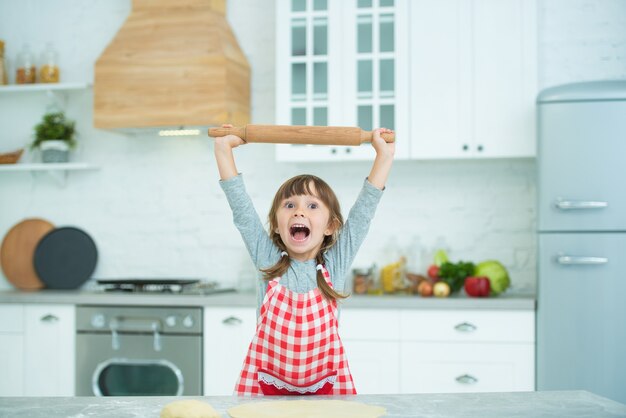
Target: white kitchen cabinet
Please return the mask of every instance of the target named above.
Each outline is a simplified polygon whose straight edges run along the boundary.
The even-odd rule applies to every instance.
[[[204,396],[228,396],[232,395],[251,341],[256,329],[256,308],[230,308],[204,307],[204,342],[203,346]]]
[[[399,360],[400,348],[400,334],[399,311],[388,310],[345,309],[341,311],[339,332],[342,340],[356,389],[358,394],[391,394],[400,392],[400,364]]]
[[[22,304],[5,304],[0,306],[0,368],[2,377],[0,379],[0,397],[5,396],[24,396],[24,375],[23,371],[24,357],[24,335],[23,337],[24,325],[23,321],[24,315],[24,309]]]
[[[45,305],[25,304],[24,309],[25,320],[24,325],[24,396],[75,396],[75,305]]]
[[[429,311],[407,310],[402,312],[401,319],[402,341],[400,359],[401,365],[400,382],[402,393],[472,392],[534,391],[535,345],[534,312],[526,311],[493,311],[483,310]]]
[[[283,125],[358,126],[368,131],[381,126],[395,129],[398,139],[396,158],[409,158],[408,124],[408,36],[408,0],[353,0],[338,2],[314,0],[277,0],[276,87],[276,124]],[[376,153],[368,143],[357,147],[348,147],[277,144],[276,159],[283,161],[327,161],[372,160]]]
[[[411,26],[410,30],[411,60],[411,159],[485,157],[535,157],[535,99],[537,91],[536,24],[536,0],[416,0],[410,2]]]
[[[534,386],[534,363],[534,345],[530,343],[526,344],[501,344],[450,343],[446,342],[435,343],[403,342],[400,360],[403,365],[401,375],[401,385],[403,393],[434,393],[534,391]]]

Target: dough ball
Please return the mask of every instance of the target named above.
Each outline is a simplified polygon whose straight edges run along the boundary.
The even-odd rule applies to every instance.
[[[164,407],[161,411],[160,418],[221,418],[221,415],[208,403],[196,400],[181,400],[172,402],[164,406]]]

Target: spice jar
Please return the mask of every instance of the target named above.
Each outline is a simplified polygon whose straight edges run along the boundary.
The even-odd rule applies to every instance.
[[[371,275],[372,271],[370,269],[360,268],[354,268],[353,271],[353,290],[355,294],[366,294],[368,290],[368,284],[371,279]]]
[[[0,40],[0,85],[5,85],[8,83],[8,79],[7,75],[6,66],[4,55],[4,41]]]
[[[44,83],[58,83],[60,79],[60,73],[58,65],[58,52],[56,51],[51,43],[48,43],[45,49],[42,53],[40,62],[39,77],[39,82]]]
[[[35,83],[36,79],[36,69],[33,56],[30,50],[29,45],[25,44],[20,52],[17,56],[16,63],[17,68],[16,73],[16,84],[30,84]]]

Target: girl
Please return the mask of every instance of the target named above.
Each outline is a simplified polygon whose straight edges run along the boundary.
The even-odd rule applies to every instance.
[[[337,198],[331,188],[320,178],[310,175],[300,175],[286,181],[276,193],[269,214],[269,236],[265,231],[235,165],[232,149],[245,143],[241,138],[231,135],[215,138],[215,154],[223,188],[233,213],[234,222],[241,234],[254,264],[260,271],[264,280],[259,280],[257,327],[234,392],[240,395],[264,395],[356,394],[342,344],[337,331],[337,299],[343,299],[344,278],[367,232],[392,165],[395,148],[394,143],[386,143],[380,133],[393,132],[382,127],[374,132],[372,144],[376,151],[375,162],[344,225]]]

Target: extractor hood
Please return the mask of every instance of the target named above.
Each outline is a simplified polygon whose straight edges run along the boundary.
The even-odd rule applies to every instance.
[[[96,128],[122,130],[126,132],[167,129],[188,129],[201,128],[204,135],[207,127],[228,123],[242,125],[249,122],[250,108],[250,68],[225,17],[226,0],[132,0],[132,12],[110,43],[96,62],[94,86],[94,124]]]

